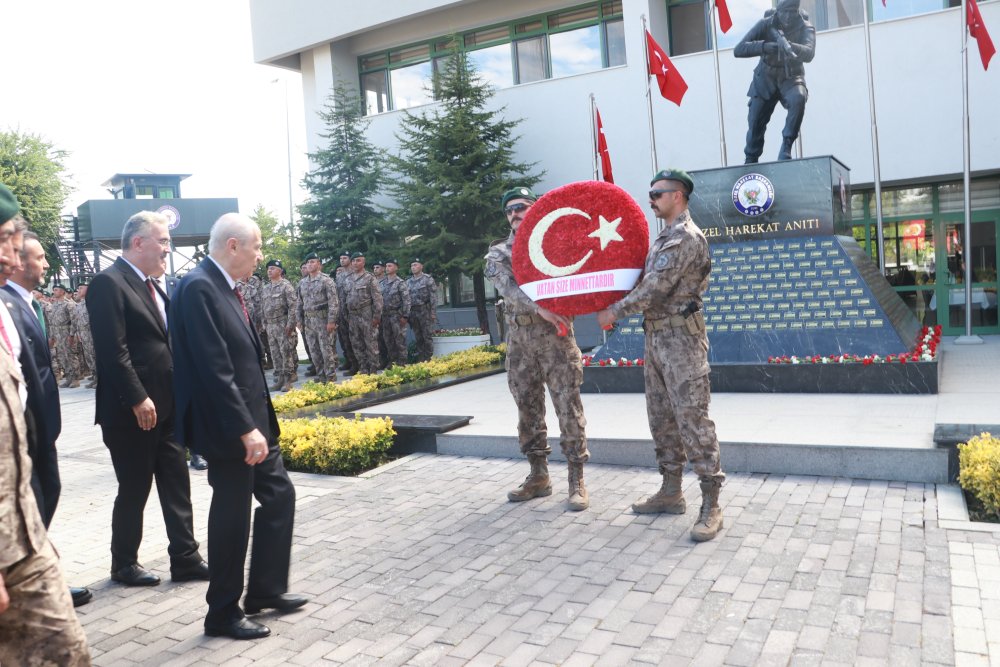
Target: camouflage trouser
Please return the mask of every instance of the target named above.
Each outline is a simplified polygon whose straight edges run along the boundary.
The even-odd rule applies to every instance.
[[[78,361],[69,341],[70,335],[70,329],[67,327],[51,327],[51,336],[55,338],[56,342],[56,353],[65,378],[72,380],[78,380],[80,376]]]
[[[376,337],[377,330],[373,323],[373,316],[371,308],[360,309],[349,312],[350,332],[350,339],[359,372],[363,373],[374,374],[378,368],[379,358]]]
[[[262,348],[265,363],[270,362],[275,369],[277,367],[274,362],[274,353],[271,349],[271,341],[266,328],[262,322],[261,325],[257,328]]]
[[[690,461],[693,470],[700,477],[715,477],[721,482],[725,477],[721,470],[719,445],[714,423],[708,416],[710,397],[709,368],[707,360],[708,343],[704,335],[690,335],[684,328],[667,328],[646,332],[644,370],[647,411],[658,465],[661,474],[682,472],[686,461]]]
[[[585,429],[586,424],[580,394],[583,372],[580,352],[572,330],[564,337],[557,336],[555,327],[546,321],[521,326],[508,319],[507,355],[506,366],[509,387],[519,412],[518,434],[521,451],[527,455],[552,453],[547,441],[545,394],[546,384],[560,424],[560,445],[565,458],[571,462],[586,462],[589,457]]]
[[[10,606],[0,617],[0,665],[36,665],[89,666],[91,662],[86,637],[74,610],[68,587],[64,580],[56,553],[47,540],[45,546],[38,552],[0,571],[10,599]]]
[[[327,332],[327,318],[326,313],[312,315],[306,313],[303,331],[304,337],[307,339],[311,356],[317,375],[324,375],[330,378],[336,377],[337,363],[333,334]]]
[[[96,375],[96,368],[94,346],[93,340],[90,332],[78,335],[78,343],[83,356],[84,364],[88,370],[89,374]]]
[[[397,313],[384,313],[380,325],[380,338],[386,350],[388,364],[404,365],[407,363],[406,332],[406,325],[400,321],[401,315]]]
[[[433,355],[433,345],[432,336],[436,322],[432,321],[430,305],[411,306],[409,321],[410,327],[415,337],[417,357],[417,361],[428,361]]]
[[[265,329],[270,345],[270,349],[273,367],[276,374],[289,375],[296,371],[297,363],[297,352],[295,348],[297,340],[293,330],[293,336],[288,336],[285,332],[287,319],[275,322],[265,322]]]
[[[337,336],[340,342],[341,348],[344,354],[346,365],[353,369],[358,369],[358,364],[357,359],[353,349],[350,334],[350,327],[349,318],[346,307],[342,307],[340,315],[339,314]]]

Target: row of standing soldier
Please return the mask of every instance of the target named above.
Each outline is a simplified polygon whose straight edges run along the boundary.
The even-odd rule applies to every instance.
[[[310,372],[321,382],[335,381],[338,369],[348,373],[373,373],[390,365],[404,365],[407,361],[406,326],[414,331],[418,361],[430,360],[433,350],[431,337],[436,319],[436,285],[432,277],[424,273],[419,258],[411,263],[411,277],[405,281],[398,276],[398,262],[392,259],[374,264],[375,274],[365,271],[365,253],[341,254],[339,267],[329,275],[324,274],[319,256],[311,252],[301,266],[302,279],[296,289],[287,279],[281,261],[272,259],[267,264],[268,280],[263,285],[256,276],[239,285],[247,305],[248,313],[261,335],[270,365],[274,368],[274,391],[287,391],[298,380],[297,329],[301,331],[312,367]],[[338,367],[336,344],[338,336],[344,355],[344,363]]]

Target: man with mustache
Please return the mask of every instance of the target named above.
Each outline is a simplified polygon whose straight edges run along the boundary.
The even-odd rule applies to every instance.
[[[122,256],[93,279],[86,300],[95,347],[98,381],[96,389],[96,422],[101,426],[104,442],[108,447],[119,485],[112,518],[111,579],[127,586],[150,586],[160,584],[160,578],[138,564],[138,549],[142,538],[143,512],[154,476],[169,542],[172,581],[208,580],[208,567],[202,558],[194,536],[189,476],[183,448],[174,437],[173,359],[168,336],[167,307],[170,301],[159,282],[165,271],[171,243],[166,216],[144,210],[128,218],[122,233]]]

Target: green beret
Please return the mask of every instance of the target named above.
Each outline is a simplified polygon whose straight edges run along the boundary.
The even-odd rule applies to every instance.
[[[396,259],[392,258],[391,259],[387,259],[384,263],[385,265],[392,264],[398,267],[398,262]]]
[[[350,255],[351,259],[364,258],[365,258],[365,253],[360,251],[357,251]]]
[[[534,202],[539,198],[529,189],[525,187],[516,187],[504,193],[501,200],[501,209],[505,208],[508,202],[514,199],[526,199]]]
[[[15,217],[20,212],[20,207],[16,198],[9,188],[0,182],[0,224],[5,223]]]
[[[280,259],[270,259],[266,264],[266,268],[270,268],[270,267],[274,266],[280,269],[285,270]]]
[[[59,289],[66,291],[66,287],[64,286],[60,283],[56,283],[52,285],[52,290]]]
[[[377,261],[373,263],[372,267],[384,266],[384,263],[380,261]]]
[[[308,254],[307,254],[304,259],[305,262],[309,262],[307,261],[314,259],[319,260],[319,257],[317,253],[313,252]]]
[[[416,263],[424,264],[420,258],[414,258],[413,260],[412,258],[411,264]]]
[[[350,251],[342,251],[339,256],[340,258],[347,257],[352,257],[352,255]]]
[[[650,183],[651,186],[661,180],[672,180],[682,183],[686,186],[688,196],[694,191],[694,185],[692,179],[685,171],[678,169],[666,169],[660,171],[655,174]]]

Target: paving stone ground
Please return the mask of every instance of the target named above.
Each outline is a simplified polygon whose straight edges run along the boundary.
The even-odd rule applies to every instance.
[[[938,528],[936,486],[815,477],[731,474],[722,492],[726,529],[715,541],[694,545],[687,536],[700,502],[696,479],[686,475],[687,516],[632,515],[629,504],[659,486],[654,469],[588,465],[592,508],[582,513],[566,512],[565,470],[555,465],[556,494],[520,505],[506,502],[505,491],[520,482],[528,468],[523,460],[413,455],[361,479],[292,474],[298,493],[291,590],[311,596],[312,602],[297,614],[260,616],[274,635],[257,642],[239,642],[202,635],[205,583],[170,584],[162,522],[155,493],[148,504],[141,561],[165,579],[159,587],[130,589],[108,581],[111,506],[117,485],[93,418],[92,394],[81,389],[64,392],[65,429],[60,445],[64,492],[52,532],[70,584],[92,586],[96,600],[78,610],[97,665],[367,665],[887,665],[1000,665],[1000,534]],[[204,539],[210,493],[204,473],[192,472],[196,531]]]

